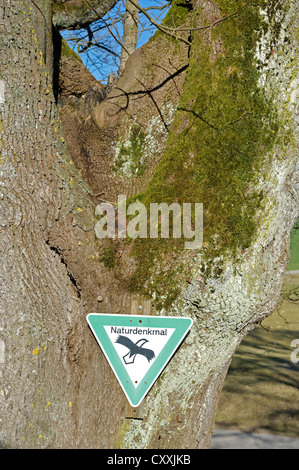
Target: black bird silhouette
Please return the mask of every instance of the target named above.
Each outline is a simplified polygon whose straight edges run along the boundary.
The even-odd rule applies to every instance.
[[[145,344],[149,341],[145,339],[141,339],[134,343],[127,337],[121,335],[117,337],[116,343],[120,344],[128,348],[129,352],[124,356],[123,355],[123,359],[126,365],[127,364],[134,363],[135,358],[137,354],[139,354],[145,356],[149,362],[155,357],[154,351],[142,347],[144,343]],[[132,361],[129,361],[126,359],[127,355],[130,360],[133,357]]]

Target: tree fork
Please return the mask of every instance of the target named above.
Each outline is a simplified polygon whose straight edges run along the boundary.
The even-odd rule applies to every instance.
[[[244,121],[232,99],[227,105],[224,94],[206,96],[221,104],[214,115],[202,116],[201,93],[230,87],[231,80],[238,84],[239,100],[249,108],[245,118],[251,119],[257,106],[263,111],[264,102],[258,100],[260,89],[256,88],[256,95],[247,94],[242,79],[256,67],[255,84],[265,91],[267,99],[275,104],[275,139],[263,137],[269,144],[258,168],[258,177],[249,170],[251,190],[262,191],[262,210],[256,209],[256,229],[247,247],[238,247],[237,256],[226,253],[219,269],[219,259],[207,251],[180,254],[179,263],[189,274],[176,279],[177,260],[167,266],[180,292],[167,310],[168,315],[192,316],[194,324],[188,337],[145,399],[143,420],[125,421],[125,398],[86,325],[85,314],[99,309],[97,297],[102,296],[101,311],[121,313],[130,311],[132,294],[119,284],[112,272],[97,261],[101,245],[94,242],[94,205],[89,197],[90,190],[76,170],[66,148],[46,67],[35,25],[39,14],[30,0],[10,2],[10,8],[1,0],[1,27],[5,31],[0,38],[2,61],[0,77],[5,86],[4,104],[0,104],[1,166],[0,250],[2,257],[0,273],[1,379],[1,446],[15,448],[204,448],[209,446],[217,401],[230,359],[243,337],[276,307],[289,255],[289,233],[298,216],[298,120],[296,112],[298,75],[297,51],[298,6],[289,2],[282,8],[280,2],[261,2],[259,15],[250,7],[221,23],[201,41],[194,32],[186,81],[164,156],[146,190],[148,200],[173,181],[168,175],[176,176],[175,162],[183,177],[194,161],[200,165],[206,150],[200,139],[204,132],[217,132],[207,122],[221,121],[223,153],[230,138],[224,131],[239,125],[251,130],[251,121]],[[236,38],[242,28],[256,29],[254,21],[262,20],[267,26],[252,42],[251,63],[244,64]],[[197,20],[212,24],[223,9],[228,15],[238,8],[235,4],[231,12],[224,1],[214,2],[199,2]],[[212,176],[216,188],[221,182],[217,147],[210,155],[218,162],[213,171],[207,163],[205,177]],[[264,141],[250,142],[253,152],[263,152]],[[247,142],[233,156],[248,155]],[[277,61],[269,64],[274,41]],[[186,160],[173,153],[179,138],[181,145],[178,149]],[[210,69],[213,73],[209,90],[206,82]],[[225,204],[236,204],[237,197],[227,198]],[[153,284],[157,299],[162,286]],[[229,174],[231,159],[221,177]],[[225,56],[227,68],[220,67]],[[285,50],[286,30],[289,47]],[[156,307],[154,313],[164,313]],[[248,101],[254,95],[257,101]],[[204,187],[207,194],[210,184]]]

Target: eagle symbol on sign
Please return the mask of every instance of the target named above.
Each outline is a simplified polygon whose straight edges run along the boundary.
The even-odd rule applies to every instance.
[[[133,364],[135,360],[137,354],[141,355],[147,358],[148,362],[150,362],[155,356],[154,351],[150,350],[152,349],[143,348],[143,345],[148,342],[148,340],[143,338],[144,339],[140,339],[135,343],[132,341],[127,337],[120,335],[119,335],[116,341],[116,343],[120,344],[128,348],[129,352],[124,356],[123,355],[123,359],[126,365],[129,364]]]

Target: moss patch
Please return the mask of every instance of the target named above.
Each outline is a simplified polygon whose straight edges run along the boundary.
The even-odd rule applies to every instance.
[[[162,23],[164,25],[170,27],[168,28],[178,27],[186,23],[188,15],[192,9],[192,3],[186,0],[173,0],[171,4],[171,8],[169,10]]]
[[[87,3],[83,2],[79,2],[78,6],[75,1],[74,3],[73,1],[69,2],[68,3],[54,0],[53,3],[53,13],[69,13],[76,12],[78,11],[83,12],[87,11],[90,7]]]
[[[107,268],[112,269],[115,267],[116,263],[116,255],[115,251],[112,246],[108,245],[110,246],[103,247],[102,251],[99,258],[99,261],[103,263]]]
[[[236,16],[218,25],[213,34],[214,43],[221,44],[221,52],[215,57],[211,46],[207,41],[205,36],[195,35],[193,42],[192,55],[187,75],[185,87],[179,103],[176,119],[170,133],[164,158],[147,189],[143,202],[202,202],[204,206],[204,219],[205,241],[212,245],[218,252],[233,251],[238,247],[248,247],[255,232],[254,216],[261,200],[261,194],[250,191],[250,186],[259,176],[258,172],[266,154],[273,145],[278,128],[275,111],[264,95],[264,91],[257,87],[258,75],[254,57],[255,47],[262,25],[257,7],[249,7]],[[235,10],[240,2],[234,2]],[[225,13],[230,14],[230,9],[226,8]]]
[[[277,136],[279,125],[275,108],[258,85],[259,74],[255,54],[258,40],[267,26],[260,15],[260,6],[266,8],[267,2],[262,2],[242,9],[236,16],[232,16],[215,27],[211,35],[194,33],[190,63],[183,92],[181,96],[175,120],[170,131],[164,156],[145,192],[138,198],[148,207],[151,202],[204,203],[204,236],[205,248],[202,254],[208,260],[228,256],[232,257],[249,247],[256,234],[257,223],[256,216],[264,195],[254,189],[260,177],[260,170],[263,164],[271,159],[271,152]],[[179,253],[182,248],[182,241],[145,239],[136,241],[132,251],[137,263],[136,273],[131,280],[134,287],[150,285],[148,280],[152,272],[151,289],[155,290],[160,284],[165,284],[165,292],[169,291],[171,284],[178,285],[174,278],[173,270],[162,273],[158,266],[170,253]],[[243,5],[244,1],[223,1],[218,2],[221,15],[230,15]],[[176,276],[180,271],[176,265]]]
[[[70,47],[69,46],[66,41],[62,38],[61,41],[61,55],[64,57],[70,57],[77,60],[82,63],[82,61],[78,54]]]
[[[168,11],[165,17],[161,23],[161,25],[170,28],[177,28],[186,24],[189,24],[189,21],[191,18],[190,12],[192,12],[193,8],[192,2],[185,0],[173,0],[171,3],[171,7]],[[162,35],[169,41],[174,41],[179,46],[180,43],[173,37],[164,33],[158,29],[155,33],[150,39],[150,41],[154,41],[158,36]],[[170,34],[177,34],[174,32],[170,32]],[[181,33],[177,36],[180,37]]]

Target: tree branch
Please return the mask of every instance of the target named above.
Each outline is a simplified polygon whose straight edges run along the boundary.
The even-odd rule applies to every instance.
[[[199,31],[201,30],[205,32],[211,28],[224,21],[232,17],[237,15],[240,11],[249,6],[254,4],[252,2],[248,2],[242,6],[234,12],[228,15],[224,15],[217,19],[212,23],[208,25],[200,27],[189,27],[183,26],[175,28],[171,28],[163,24],[164,23],[159,24],[147,13],[147,9],[143,8],[134,0],[128,0],[137,8],[138,8],[140,12],[144,14],[151,23],[158,29],[162,32],[188,45],[192,45],[189,41],[173,33],[188,31]]]
[[[157,29],[179,41],[180,41],[190,46],[191,44],[189,41],[172,33],[172,31],[176,31],[176,28],[169,28],[166,26],[162,24],[157,23],[147,12],[144,8],[140,7],[138,3],[133,0],[129,0],[132,5],[139,9],[139,11],[145,15],[148,19]]]

